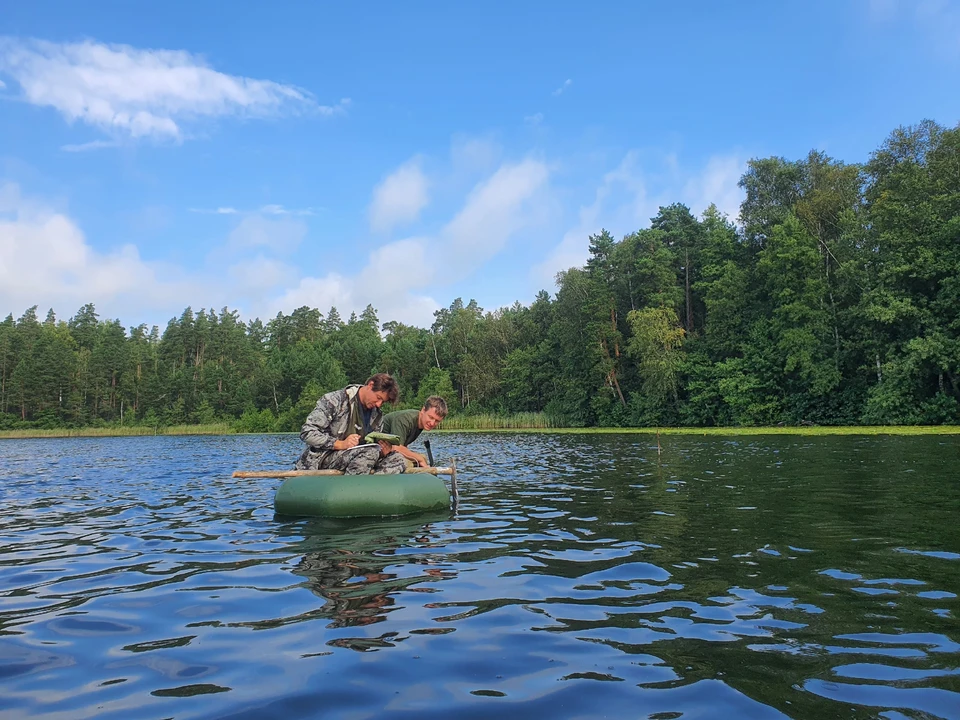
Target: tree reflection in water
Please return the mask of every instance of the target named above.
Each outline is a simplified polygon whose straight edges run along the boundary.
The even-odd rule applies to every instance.
[[[389,613],[398,608],[397,597],[401,592],[436,592],[435,588],[417,585],[456,577],[456,572],[438,566],[450,560],[443,553],[429,552],[431,548],[444,547],[448,540],[436,526],[437,521],[449,519],[445,515],[439,518],[432,516],[404,519],[384,519],[350,520],[314,519],[301,526],[289,527],[291,531],[301,530],[305,535],[297,547],[305,553],[293,569],[296,574],[306,578],[304,585],[326,602],[317,615],[330,618],[329,629],[369,626],[384,621]],[[342,637],[331,640],[327,644],[362,652],[395,645],[398,632],[389,632],[379,637]]]

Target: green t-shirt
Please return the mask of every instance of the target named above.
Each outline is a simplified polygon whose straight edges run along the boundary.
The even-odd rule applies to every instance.
[[[412,442],[418,438],[422,431],[418,424],[418,420],[419,410],[412,409],[398,411],[386,414],[383,419],[383,432],[400,436],[402,446],[409,446]]]

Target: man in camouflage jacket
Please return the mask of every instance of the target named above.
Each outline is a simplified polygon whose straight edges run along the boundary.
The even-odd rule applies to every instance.
[[[380,408],[384,402],[395,402],[398,396],[397,382],[385,372],[370,377],[365,385],[350,385],[343,389],[328,393],[319,399],[315,408],[308,416],[301,430],[300,438],[307,445],[295,465],[296,469],[336,469],[348,474],[398,474],[405,470],[404,458],[383,441],[375,445],[365,445],[363,440],[369,432],[381,432],[383,416]]]

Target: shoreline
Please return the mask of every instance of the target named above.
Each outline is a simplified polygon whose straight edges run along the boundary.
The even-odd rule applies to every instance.
[[[438,434],[471,433],[572,434],[698,435],[709,436],[747,436],[780,435],[814,436],[935,435],[945,436],[960,435],[960,426],[954,425],[938,426],[815,426],[719,427],[599,428],[510,428],[438,429],[430,432]],[[197,425],[193,426],[109,428],[75,428],[10,430],[0,431],[0,440],[11,439],[48,439],[71,438],[170,436],[189,436],[260,435],[297,435],[297,433],[237,433],[225,425]]]
[[[948,426],[764,426],[753,427],[741,426],[715,427],[605,428],[553,428],[473,429],[439,430],[432,432],[495,433],[555,433],[673,435],[755,436],[766,435],[797,435],[801,436],[846,435],[865,435],[869,436],[884,435],[960,435],[960,426],[952,425]]]

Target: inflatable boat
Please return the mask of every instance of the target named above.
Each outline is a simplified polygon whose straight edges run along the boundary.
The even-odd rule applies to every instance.
[[[456,467],[452,466],[447,468],[424,468],[401,474],[344,475],[336,470],[312,470],[235,472],[233,477],[278,477],[284,479],[274,496],[275,513],[282,516],[359,517],[401,516],[429,510],[450,508],[452,491],[454,506],[457,502]],[[450,474],[452,490],[448,489],[440,474]]]

